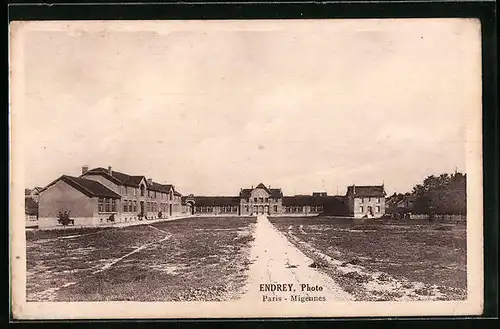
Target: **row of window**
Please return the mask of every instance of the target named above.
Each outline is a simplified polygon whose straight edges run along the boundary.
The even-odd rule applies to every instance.
[[[159,197],[162,199],[166,199],[172,201],[172,200],[176,200],[179,198],[174,196],[172,192],[168,194],[163,192],[159,192],[147,189],[147,196],[150,197],[155,198]],[[135,188],[126,186],[122,186],[121,189],[122,195],[131,195],[135,196],[139,193],[138,188]],[[140,185],[140,195],[145,197],[145,193],[146,189],[144,185]]]
[[[310,212],[322,212],[323,210],[323,206],[310,206]]]
[[[274,202],[278,202],[278,199],[272,198],[258,197],[254,197],[253,200],[254,203],[265,203]]]
[[[368,198],[358,198],[357,200],[362,203],[374,202],[379,203],[380,203],[381,198],[371,197],[372,198],[366,197]]]
[[[288,213],[292,213],[301,212],[299,213],[303,212],[303,207],[301,206],[286,206],[285,208],[285,212]]]
[[[137,201],[128,200],[124,200],[123,203],[123,212],[137,212]]]
[[[380,206],[376,206],[375,209],[375,213],[380,213]],[[363,213],[364,211],[364,207],[362,206],[359,207],[359,212]],[[373,208],[369,206],[369,207],[366,208],[369,213],[372,208],[373,210]]]
[[[234,213],[238,212],[238,207],[236,206],[224,206],[220,208],[221,212],[224,213]]]
[[[116,212],[116,199],[106,198],[98,198],[98,212]]]

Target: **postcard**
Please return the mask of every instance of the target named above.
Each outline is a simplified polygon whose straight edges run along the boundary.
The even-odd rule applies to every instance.
[[[477,19],[445,19],[198,20],[132,21],[15,21],[10,24],[10,251],[12,312],[15,319],[258,318],[481,315],[483,307],[483,254],[481,26]]]

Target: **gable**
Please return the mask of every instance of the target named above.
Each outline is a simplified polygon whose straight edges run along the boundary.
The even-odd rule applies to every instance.
[[[263,197],[268,198],[270,195],[267,190],[268,189],[259,188],[255,188],[251,193],[251,197]]]

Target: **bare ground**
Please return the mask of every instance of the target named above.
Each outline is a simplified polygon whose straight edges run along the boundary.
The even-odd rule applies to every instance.
[[[27,301],[188,301],[192,300],[203,301],[231,300],[240,297],[248,275],[250,246],[254,226],[255,218],[231,218],[193,218],[131,227],[102,229],[83,229],[67,231],[27,231]]]
[[[299,249],[316,262],[314,266],[335,279],[343,289],[355,296],[357,300],[458,300],[465,299],[467,294],[466,255],[466,230],[464,224],[409,222],[357,221],[350,219],[333,219],[317,217],[318,218],[275,218],[270,220]]]

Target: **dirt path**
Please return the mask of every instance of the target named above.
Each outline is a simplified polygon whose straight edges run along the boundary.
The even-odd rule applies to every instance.
[[[242,299],[251,302],[264,301],[270,297],[280,297],[285,300],[294,299],[293,295],[299,295],[303,297],[324,297],[328,301],[339,301],[354,300],[353,296],[342,290],[336,282],[326,275],[313,268],[309,267],[313,262],[285,238],[269,221],[266,216],[258,216],[254,236],[255,238],[250,257],[251,262],[248,289]],[[289,289],[289,284],[293,284],[291,291],[261,291],[261,288],[266,288],[266,284],[270,288],[272,284],[283,284],[287,285],[285,289]],[[322,291],[302,290],[301,284],[312,286],[322,286]]]

